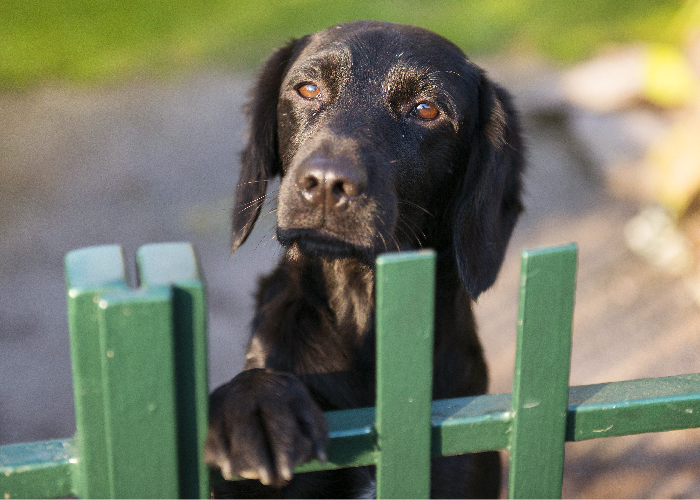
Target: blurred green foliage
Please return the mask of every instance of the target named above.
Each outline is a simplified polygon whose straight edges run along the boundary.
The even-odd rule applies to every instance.
[[[60,80],[82,83],[108,82],[141,74],[166,74],[211,65],[222,65],[235,70],[249,70],[258,64],[275,46],[338,22],[359,19],[378,19],[419,25],[433,30],[456,42],[471,56],[506,50],[538,51],[557,61],[568,62],[588,55],[602,44],[626,42],[634,40],[676,42],[679,35],[673,21],[683,2],[679,0],[514,0],[324,0],[0,0],[0,88],[23,88],[43,81]]]

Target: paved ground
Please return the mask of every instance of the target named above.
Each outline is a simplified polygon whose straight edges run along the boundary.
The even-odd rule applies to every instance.
[[[248,79],[209,73],[166,83],[136,82],[114,88],[86,91],[51,86],[24,94],[0,94],[0,381],[0,444],[70,436],[74,428],[62,266],[62,256],[72,248],[109,243],[123,243],[130,260],[140,244],[162,241],[193,241],[198,251],[207,281],[210,310],[211,384],[219,385],[240,370],[255,277],[273,265],[278,255],[271,216],[264,219],[248,242],[232,258],[229,254],[229,215],[244,132],[242,111]],[[565,116],[527,112],[525,120],[532,165],[527,180],[527,212],[517,229],[504,269],[495,287],[482,296],[476,309],[491,370],[493,392],[510,392],[515,344],[515,322],[520,248],[578,242],[580,257],[571,380],[575,385],[700,371],[700,310],[680,281],[652,268],[625,248],[622,228],[639,208],[611,197],[602,186],[576,139],[569,134]],[[564,494],[573,497],[699,497],[700,489],[700,431],[683,431],[658,435],[600,440],[568,445]],[[532,108],[527,88],[505,68],[497,68],[514,87],[526,111]]]

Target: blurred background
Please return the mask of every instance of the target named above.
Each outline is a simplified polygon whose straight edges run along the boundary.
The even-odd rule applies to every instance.
[[[696,0],[534,0],[412,1],[222,0],[5,0],[0,3],[0,381],[0,444],[67,437],[75,432],[62,262],[64,253],[83,246],[122,243],[132,268],[134,251],[142,244],[163,241],[192,241],[197,249],[208,285],[211,386],[226,382],[242,367],[256,277],[273,266],[280,253],[274,237],[274,214],[262,219],[248,242],[231,257],[229,218],[246,128],[244,108],[254,72],[270,51],[286,41],[346,20],[377,19],[419,25],[449,37],[493,77],[511,90],[522,113],[530,161],[526,184],[526,212],[518,226],[498,283],[480,298],[476,310],[491,372],[491,392],[511,392],[520,249],[577,241],[580,253],[571,378],[572,385],[700,372],[700,3]],[[690,430],[567,444],[564,497],[700,497],[700,430]]]

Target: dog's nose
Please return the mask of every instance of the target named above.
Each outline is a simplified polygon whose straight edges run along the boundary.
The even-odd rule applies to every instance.
[[[320,158],[312,158],[306,162],[298,172],[296,182],[298,189],[306,203],[317,206],[324,206],[328,210],[344,210],[348,205],[349,201],[363,194],[367,186],[367,176],[363,169],[358,168],[345,161],[339,160],[331,160]]]

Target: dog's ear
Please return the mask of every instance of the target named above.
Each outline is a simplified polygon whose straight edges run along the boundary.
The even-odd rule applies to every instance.
[[[281,84],[297,44],[296,40],[274,52],[263,65],[253,87],[251,99],[248,105],[247,112],[250,121],[248,142],[243,152],[241,167],[235,198],[233,213],[232,251],[236,250],[248,237],[259,215],[264,202],[268,182],[282,171],[278,152],[277,129],[277,108]]]
[[[469,149],[466,153],[466,173],[463,177],[452,202],[453,243],[461,279],[473,299],[493,284],[503,261],[508,242],[517,219],[523,208],[521,200],[522,172],[524,165],[524,154],[517,116],[507,92],[493,83],[482,72],[479,85],[478,118],[470,138],[467,142]]]

